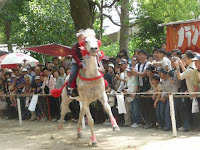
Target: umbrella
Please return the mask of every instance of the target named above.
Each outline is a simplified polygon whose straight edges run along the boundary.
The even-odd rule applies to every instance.
[[[0,57],[0,60],[1,68],[17,68],[17,64],[23,64],[24,62],[25,59],[25,63],[28,64],[33,64],[35,65],[39,63],[39,61],[32,57],[28,55],[21,53],[9,53],[11,54],[7,54]]]
[[[63,56],[71,55],[71,47],[66,46],[57,44],[50,44],[48,45],[44,45],[32,47],[27,47],[23,49],[25,49],[39,53],[42,53],[48,55],[55,56],[60,57],[58,56],[65,57]]]

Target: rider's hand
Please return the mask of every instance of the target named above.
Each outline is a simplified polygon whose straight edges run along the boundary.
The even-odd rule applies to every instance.
[[[85,71],[86,71],[86,68],[83,67],[82,70]]]

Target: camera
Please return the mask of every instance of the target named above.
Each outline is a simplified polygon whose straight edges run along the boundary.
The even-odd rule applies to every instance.
[[[153,73],[158,73],[157,70],[158,69],[154,66],[150,64],[146,70],[148,70],[152,72]]]
[[[171,77],[175,77],[174,76],[175,69],[171,69],[173,70],[168,71],[168,75]]]

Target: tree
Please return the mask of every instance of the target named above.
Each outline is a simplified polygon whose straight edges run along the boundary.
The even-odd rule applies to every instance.
[[[56,0],[33,0],[32,2],[28,2],[26,3],[22,13],[20,15],[20,25],[15,29],[18,31],[12,38],[13,42],[18,42],[16,43],[20,46],[32,46],[53,43],[55,43],[67,45],[72,45],[75,41],[75,33],[72,19],[70,15],[69,9],[70,9],[69,3],[65,0],[60,0],[59,2]]]
[[[0,12],[0,20],[1,18],[0,22],[2,27],[3,25],[5,37],[6,42],[8,45],[8,50],[11,51],[12,51],[12,44],[10,40],[11,35],[15,32],[13,29],[12,25],[18,23],[19,21],[19,13],[23,11],[22,10],[24,3],[27,0],[12,0],[8,1],[4,7]]]
[[[23,12],[19,14],[19,24],[15,24],[15,33],[12,37],[12,41],[13,43],[17,43],[18,46],[23,47],[28,47],[32,46],[49,44],[54,43],[71,46],[75,43],[76,39],[75,36],[75,32],[74,28],[73,21],[70,14],[70,5],[68,1],[64,0],[33,0],[28,2],[27,2],[23,8]],[[40,60],[42,55],[36,53],[32,53],[32,57],[33,56]]]
[[[138,0],[138,8],[135,12],[135,13],[137,17],[137,21],[140,22],[137,27],[141,30],[139,32],[135,34],[131,39],[138,43],[137,44],[139,48],[143,48],[149,51],[150,52],[152,51],[154,47],[161,47],[162,43],[165,42],[166,38],[166,31],[164,27],[158,27],[158,24],[163,23],[171,22],[181,20],[186,20],[191,19],[198,18],[200,14],[200,12],[199,8],[200,4],[198,0],[178,0],[180,1],[174,0]]]

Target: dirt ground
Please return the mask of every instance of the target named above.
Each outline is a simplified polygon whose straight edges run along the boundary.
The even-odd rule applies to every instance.
[[[64,123],[64,130],[58,130],[57,127],[58,123],[51,122],[47,121],[46,122],[32,121],[23,121],[23,125],[20,126],[17,120],[0,120],[0,150],[86,150],[90,149],[101,150],[124,150],[128,149],[135,150],[184,150],[200,150],[200,132],[189,132],[185,133],[181,132],[178,132],[178,137],[174,138],[171,131],[166,132],[153,129],[148,129],[125,127],[121,127],[121,131],[117,132],[113,132],[111,127],[99,124],[94,127],[97,138],[98,143],[98,147],[91,147],[90,135],[90,131],[88,125],[82,132],[84,137],[80,139],[77,139],[76,134],[76,123],[71,121]]]

